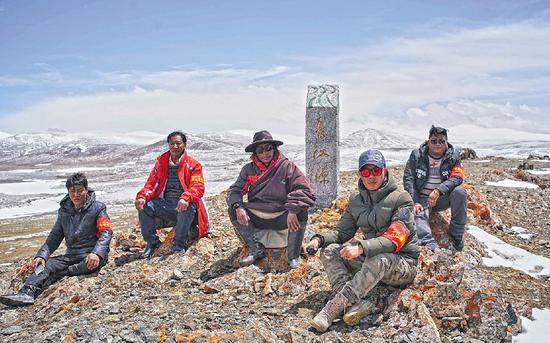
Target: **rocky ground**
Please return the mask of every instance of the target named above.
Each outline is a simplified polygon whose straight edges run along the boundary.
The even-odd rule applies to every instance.
[[[156,256],[150,260],[139,260],[135,258],[143,243],[140,239],[135,210],[111,211],[115,232],[109,264],[95,276],[66,278],[49,288],[32,307],[12,309],[0,305],[0,340],[11,342],[41,341],[130,342],[150,341],[297,342],[325,341],[336,342],[368,341],[379,342],[494,342],[509,341],[520,326],[518,315],[530,316],[531,307],[548,308],[550,304],[549,282],[509,268],[490,268],[481,266],[484,247],[468,234],[464,251],[453,255],[449,250],[422,251],[415,282],[404,290],[386,286],[377,286],[369,296],[373,310],[359,325],[349,327],[340,322],[334,324],[329,332],[321,335],[308,327],[308,320],[321,309],[331,290],[318,257],[310,258],[298,270],[288,271],[283,264],[277,265],[277,256],[256,266],[236,269],[235,262],[240,252],[239,243],[226,216],[224,194],[207,199],[215,232],[192,246],[186,254]],[[465,166],[471,203],[470,221],[509,243],[549,258],[550,229],[548,176],[531,179],[541,188],[532,190],[487,186],[485,182],[505,179],[525,179],[531,176],[517,171],[520,161],[493,159],[487,163],[466,161]],[[28,253],[45,238],[38,237],[22,252],[14,253],[0,265],[0,293],[7,293],[20,287],[25,270],[18,270],[29,258]],[[357,179],[354,173],[342,173],[340,194],[344,197],[332,208],[317,212],[311,219],[309,230],[313,232],[332,228],[345,205],[345,197],[355,191]],[[438,237],[445,246],[445,216],[432,218]],[[522,239],[512,229],[513,225],[525,228],[533,235],[530,239]],[[534,168],[549,168],[550,162],[533,162],[542,164]],[[401,179],[402,166],[391,170]],[[13,226],[24,222],[12,221]]]

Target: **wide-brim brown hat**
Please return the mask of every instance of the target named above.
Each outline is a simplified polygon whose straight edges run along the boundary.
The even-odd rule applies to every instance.
[[[274,140],[271,134],[266,130],[262,130],[255,133],[253,137],[253,142],[246,147],[245,150],[247,152],[254,152],[256,146],[260,144],[270,143],[274,145],[274,146],[278,146],[283,145],[283,142],[278,140]]]

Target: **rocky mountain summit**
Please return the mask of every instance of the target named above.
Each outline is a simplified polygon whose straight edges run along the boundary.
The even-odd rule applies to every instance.
[[[298,270],[288,270],[283,263],[277,264],[279,254],[273,253],[270,261],[238,269],[235,265],[242,248],[226,216],[225,193],[207,199],[212,223],[216,230],[192,246],[186,254],[165,255],[172,234],[162,230],[164,248],[150,260],[137,259],[137,253],[143,246],[134,209],[112,217],[115,231],[109,264],[96,275],[66,278],[47,289],[32,307],[12,309],[0,306],[0,340],[10,342],[42,341],[125,342],[364,342],[508,342],[521,328],[520,316],[530,316],[532,307],[548,307],[550,303],[549,281],[543,278],[538,279],[510,268],[490,268],[482,266],[482,258],[486,253],[484,245],[467,233],[464,251],[458,253],[448,249],[446,214],[432,216],[434,235],[443,248],[432,252],[423,248],[418,265],[418,273],[413,283],[404,289],[379,285],[367,296],[373,311],[356,326],[347,326],[341,321],[333,324],[327,333],[321,334],[310,328],[308,322],[323,306],[330,294],[329,283],[318,256],[307,259]],[[504,239],[514,241],[505,229],[517,223],[512,214],[525,223],[529,215],[524,204],[547,197],[550,189],[546,188],[533,191],[488,189],[484,182],[503,175],[514,177],[508,161],[498,161],[488,166],[470,162],[466,164],[469,200],[468,221]],[[333,228],[344,208],[348,197],[356,188],[357,178],[354,172],[341,173],[340,198],[331,208],[321,210],[312,215],[308,229],[311,233]],[[0,264],[0,291],[5,292],[18,290],[28,268],[20,268],[28,259]],[[528,223],[541,230],[532,244],[526,244],[526,249],[544,254],[544,246],[539,246],[538,239],[546,239],[544,219]],[[519,202],[513,210],[499,204],[503,193]],[[402,174],[401,167],[391,169],[399,180]]]

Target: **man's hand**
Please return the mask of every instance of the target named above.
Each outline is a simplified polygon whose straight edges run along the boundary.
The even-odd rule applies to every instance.
[[[245,209],[241,206],[236,209],[236,214],[238,223],[242,225],[248,225],[249,223],[249,218],[247,214]]]
[[[422,205],[423,204],[417,203],[415,203],[413,207],[413,213],[415,216],[421,213],[424,209]]]
[[[41,257],[35,257],[33,261],[33,270],[40,265],[45,266],[46,260]]]
[[[310,240],[310,242],[304,245],[303,243],[302,248],[305,254],[307,254],[307,256],[314,256],[318,250],[320,245],[319,240],[314,238],[315,239]]]
[[[135,200],[135,206],[138,210],[142,211],[144,206],[146,202],[147,201],[143,198],[139,198]]]
[[[439,191],[438,191],[435,189],[429,194],[428,199],[428,205],[433,208],[435,206],[438,199],[440,195]]]
[[[294,213],[289,212],[287,218],[287,225],[288,229],[292,232],[296,232],[300,230],[300,228],[301,228],[296,214]]]
[[[190,203],[183,199],[180,199],[178,202],[177,207],[176,205],[176,210],[178,213],[187,210],[188,207]]]
[[[86,261],[87,267],[89,270],[93,270],[97,268],[99,266],[100,260],[99,256],[93,253],[91,253],[86,256]]]
[[[360,245],[349,245],[351,246],[346,246],[340,250],[340,256],[345,259],[350,260],[358,257],[362,255],[363,253],[363,247]]]

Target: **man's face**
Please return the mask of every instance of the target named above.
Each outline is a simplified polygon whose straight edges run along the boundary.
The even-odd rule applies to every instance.
[[[87,195],[88,191],[84,186],[79,185],[75,185],[71,187],[70,187],[68,191],[70,199],[73,203],[74,207],[78,209],[83,207],[86,200]]]
[[[444,134],[437,134],[431,136],[428,142],[429,152],[433,157],[440,157],[444,154],[448,147],[447,140]]]
[[[273,158],[274,154],[274,148],[272,144],[258,144],[255,149],[255,153],[260,161],[266,165],[270,163]]]
[[[186,146],[186,143],[184,143],[181,136],[180,135],[176,135],[172,137],[171,137],[168,143],[169,150],[172,158],[174,159],[178,159],[183,153]]]
[[[359,175],[363,184],[367,190],[372,191],[378,190],[384,182],[387,171],[387,168],[380,168],[373,165],[367,165],[359,171]],[[369,176],[363,176],[367,174]]]

